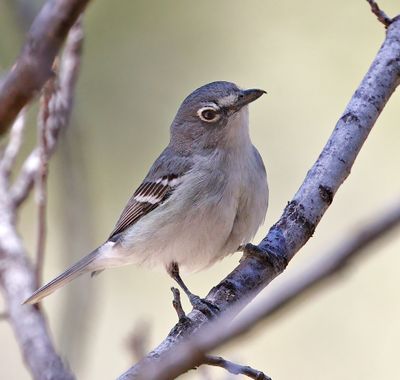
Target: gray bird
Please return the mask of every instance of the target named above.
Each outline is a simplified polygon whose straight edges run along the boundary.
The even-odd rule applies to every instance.
[[[179,269],[190,271],[203,269],[237,250],[252,239],[263,221],[268,207],[268,190],[266,173],[262,159],[249,137],[248,105],[266,92],[258,89],[243,90],[233,83],[219,81],[202,86],[189,95],[182,103],[171,125],[169,144],[155,161],[145,179],[129,200],[107,241],[50,282],[34,292],[24,303],[34,304],[60,287],[86,272],[96,273],[105,269],[134,263],[152,265],[161,264],[185,291],[193,305],[198,305],[199,298],[190,292],[181,279]]]

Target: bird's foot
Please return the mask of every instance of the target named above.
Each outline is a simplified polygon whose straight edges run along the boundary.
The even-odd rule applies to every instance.
[[[172,262],[167,268],[167,270],[170,275],[177,283],[187,296],[193,308],[201,312],[209,318],[215,317],[218,313],[220,311],[218,307],[209,301],[201,298],[190,291],[180,276],[178,263]],[[177,311],[179,319],[182,313]],[[177,299],[175,297],[175,302]]]

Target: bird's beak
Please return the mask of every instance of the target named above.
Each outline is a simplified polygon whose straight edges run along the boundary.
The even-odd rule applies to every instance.
[[[242,90],[234,106],[237,110],[261,97],[262,95],[267,93],[266,91],[259,89],[249,89],[247,90]]]

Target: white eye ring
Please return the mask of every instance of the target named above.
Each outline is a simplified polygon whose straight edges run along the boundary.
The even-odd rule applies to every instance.
[[[221,115],[219,114],[218,110],[220,109],[209,106],[208,106],[200,108],[197,112],[197,114],[201,120],[206,122],[211,123],[215,122],[220,119]]]

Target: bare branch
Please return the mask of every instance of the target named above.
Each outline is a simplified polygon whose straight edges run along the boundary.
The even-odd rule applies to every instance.
[[[239,319],[238,324],[235,328],[236,331],[245,331],[256,326],[257,322],[270,317],[297,299],[306,292],[316,289],[332,277],[346,269],[348,269],[358,255],[368,252],[365,249],[378,240],[385,238],[387,235],[400,225],[400,202],[398,201],[385,209],[377,211],[370,217],[370,221],[357,231],[346,241],[325,254],[306,269],[299,274],[290,278],[283,282],[275,292],[269,293],[268,299],[253,310],[244,313]]]
[[[35,289],[34,276],[20,237],[15,229],[15,210],[9,197],[7,184],[3,176],[0,176],[0,213],[1,217],[0,228],[0,288],[3,294],[5,303],[7,307],[8,319],[13,329],[25,362],[35,380],[40,380],[44,378],[51,380],[71,380],[75,378],[68,368],[64,366],[62,360],[55,351],[47,329],[46,321],[39,309],[31,306],[21,306],[22,301]]]
[[[176,287],[171,287],[171,290],[173,294],[173,301],[172,303],[175,310],[177,314],[179,320],[186,317],[186,315],[183,309],[181,302],[180,293],[179,289],[175,288]]]
[[[12,126],[9,140],[7,144],[0,162],[0,173],[8,179],[11,173],[12,168],[15,162],[17,156],[20,150],[23,138],[23,134],[25,125],[25,111],[22,109]]]
[[[52,69],[53,62],[65,39],[70,29],[84,10],[90,0],[49,0],[45,4],[39,14],[36,18],[29,32],[26,44],[23,48],[21,53],[13,67],[0,84],[0,135],[6,132],[8,128],[23,107],[35,96],[52,74]]]
[[[222,357],[210,355],[206,355],[204,360],[204,364],[220,367],[226,369],[230,373],[236,375],[243,375],[256,380],[271,380],[271,378],[267,376],[262,372],[252,368],[248,366],[240,365],[224,359]]]
[[[72,110],[74,97],[74,90],[79,72],[82,48],[83,44],[83,34],[81,22],[79,19],[76,24],[72,27],[67,39],[65,48],[63,52],[60,64],[58,91],[52,96],[51,105],[52,115],[47,122],[49,124],[46,133],[48,156],[50,157],[55,150],[57,141],[61,131],[67,127]],[[41,166],[40,155],[40,148],[35,148],[26,160],[22,167],[21,172],[14,184],[11,191],[14,204],[18,207],[29,195]]]
[[[259,254],[247,256],[235,270],[209,292],[206,300],[216,305],[222,313],[229,309],[234,315],[238,310],[232,311],[233,305],[243,302],[238,309],[242,308],[262,289],[284,270],[287,264],[312,235],[325,212],[333,200],[335,194],[350,172],[355,160],[376,120],[400,81],[400,19],[394,19],[387,32],[385,40],[370,68],[344,111],[326,145],[291,202],[287,206],[278,222],[273,226],[258,247]],[[188,322],[177,324],[163,342],[143,359],[119,378],[120,380],[137,379],[156,380],[172,379],[191,368],[201,364],[202,356],[200,346],[204,352],[208,352],[212,345],[206,344],[205,339],[210,338],[201,327],[209,322],[207,317],[199,311],[194,310],[187,316]],[[198,345],[192,353],[187,344],[181,342],[195,334]],[[266,260],[260,259],[264,253]]]
[[[376,2],[377,1],[372,0],[368,0],[366,1],[370,4],[371,10],[377,17],[378,20],[387,28],[393,21],[391,18],[387,16],[383,10],[382,11]]]

